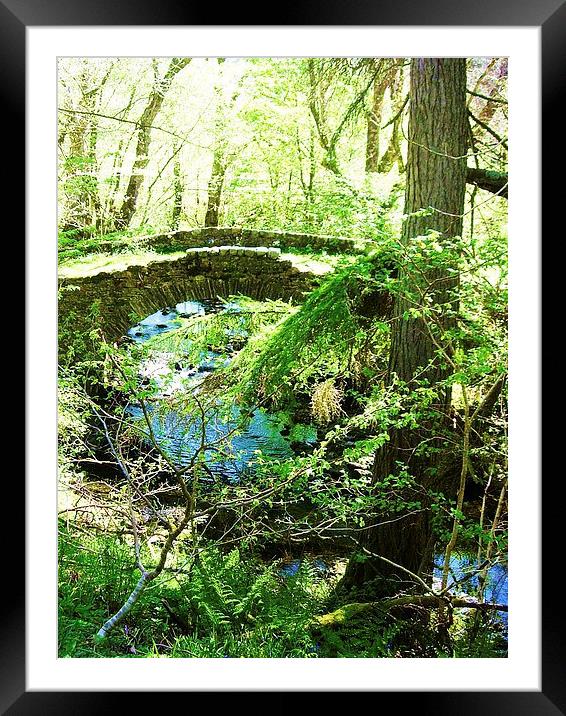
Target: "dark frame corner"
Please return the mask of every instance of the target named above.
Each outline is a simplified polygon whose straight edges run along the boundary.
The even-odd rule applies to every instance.
[[[468,0],[426,0],[417,4],[410,0],[355,0],[347,4],[334,0],[304,0],[285,8],[284,20],[257,22],[251,12],[247,23],[243,7],[235,5],[223,12],[224,25],[270,24],[289,25],[372,25],[536,26],[541,28],[542,50],[543,168],[549,170],[563,131],[564,115],[557,107],[562,96],[566,66],[566,0],[494,0],[481,8]],[[134,3],[123,0],[103,4],[98,0],[0,0],[0,53],[2,57],[3,78],[0,88],[3,111],[0,115],[6,124],[4,137],[18,138],[16,145],[25,146],[25,32],[27,26],[116,25],[212,25],[212,13],[204,6],[195,7],[179,0],[138,0]],[[557,595],[543,589],[542,638],[542,692],[381,692],[378,699],[382,710],[384,697],[401,699],[404,706],[415,706],[419,713],[449,714],[453,716],[522,716],[566,714],[566,664],[563,635],[563,608]],[[15,551],[16,539],[5,553],[9,563],[2,570],[11,592],[2,594],[10,600],[1,613],[0,648],[0,712],[18,715],[79,713],[83,716],[132,707],[132,693],[100,692],[27,692],[25,681],[25,633],[24,554]],[[550,569],[560,564],[558,550],[562,540],[551,533],[555,525],[560,525],[563,502],[557,493],[565,488],[559,474],[544,495],[543,566],[546,587],[550,587]],[[12,180],[6,187],[8,194],[5,206],[15,206],[24,196],[24,163],[19,151],[9,169]],[[562,182],[552,182],[545,174],[542,206],[549,224],[550,209],[561,206]],[[23,545],[22,516],[19,512],[11,534],[19,536]],[[25,504],[23,483],[16,490],[16,504]],[[146,706],[153,701],[154,693],[142,693]]]

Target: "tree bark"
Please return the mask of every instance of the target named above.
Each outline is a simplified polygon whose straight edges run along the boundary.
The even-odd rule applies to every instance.
[[[212,170],[210,179],[208,185],[208,200],[204,223],[204,227],[218,227],[223,185],[227,167],[226,165],[223,139],[219,138],[214,150]]]
[[[171,216],[171,228],[176,231],[179,227],[183,206],[183,182],[180,161],[178,155],[175,158],[173,167],[174,185],[174,198]]]
[[[393,115],[391,135],[388,145],[380,160],[377,172],[385,174],[389,172],[397,161],[400,173],[405,170],[401,149],[401,137],[400,137],[405,105],[408,98],[404,94],[404,59],[398,59],[394,78],[390,86],[391,96],[391,110]]]
[[[440,240],[461,235],[466,179],[467,116],[466,111],[466,59],[417,58],[412,60],[405,211],[407,217],[403,226],[401,241],[406,247],[416,238],[432,230],[440,233]],[[439,357],[439,344],[446,329],[450,328],[457,305],[454,294],[458,284],[458,276],[449,266],[417,271],[408,263],[400,267],[399,285],[411,287],[411,297],[404,292],[395,295],[387,383],[392,384],[396,378],[411,389],[425,379],[433,388],[447,376],[446,361]],[[439,447],[430,438],[444,421],[450,405],[450,390],[442,388],[432,408],[434,417],[415,429],[395,429],[390,431],[389,441],[376,453],[373,466],[373,481],[376,486],[390,475],[398,474],[400,462],[424,489],[435,488],[435,458],[419,456],[417,448],[427,438],[429,447]],[[368,530],[364,543],[367,550],[403,566],[418,575],[426,574],[432,566],[433,549],[430,511],[426,508],[407,518]],[[373,558],[363,562],[351,561],[344,579],[345,587],[362,583],[377,576],[391,577],[396,570]],[[420,293],[426,294],[440,310],[433,332],[427,318],[410,315],[414,304],[411,298]],[[420,209],[433,209],[424,215]]]
[[[98,165],[96,152],[98,136],[98,127],[96,113],[104,87],[109,78],[113,65],[111,61],[103,77],[93,86],[95,78],[89,70],[88,64],[85,60],[82,71],[75,78],[81,94],[79,106],[81,109],[74,114],[69,126],[59,136],[59,142],[62,147],[67,134],[69,138],[69,156],[63,167],[63,187],[70,185],[71,190],[63,204],[63,215],[60,222],[62,230],[74,229],[83,230],[83,236],[88,235],[88,228],[100,229],[102,211],[98,180]],[[70,106],[69,111],[74,112]]]
[[[508,71],[508,63],[507,58],[501,58],[494,74],[495,78],[492,86],[486,91],[490,97],[496,96],[498,93],[501,79],[507,77]],[[489,123],[500,105],[497,101],[493,101],[488,99],[481,111],[479,117],[484,123]]]
[[[224,103],[222,99],[220,79],[215,91],[218,96],[216,109],[215,126],[215,136],[211,174],[208,184],[208,197],[204,223],[204,227],[211,227],[218,226],[225,178],[228,167],[234,156],[234,151],[229,151],[228,143],[225,134],[228,119],[234,108],[239,95],[241,79],[228,103]],[[219,67],[224,63],[224,58],[217,58]]]
[[[390,71],[382,75],[376,77],[373,88],[372,107],[368,113],[367,126],[366,160],[365,169],[367,173],[377,172],[379,166],[380,148],[379,144],[383,105],[385,93],[387,87],[391,81]]]
[[[407,607],[434,609],[441,609],[449,605],[453,608],[475,609],[479,612],[497,611],[508,612],[508,605],[504,604],[484,602],[477,602],[470,598],[458,597],[444,599],[433,594],[425,595],[408,595],[372,602],[346,604],[333,612],[314,617],[310,628],[323,627],[330,628],[339,626],[361,615],[366,615],[374,611],[385,611],[402,610],[406,613]]]

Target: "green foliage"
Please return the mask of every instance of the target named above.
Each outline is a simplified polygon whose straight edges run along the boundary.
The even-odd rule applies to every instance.
[[[198,632],[204,634],[231,635],[226,644],[228,651],[227,656],[305,656],[305,650],[314,644],[306,632],[307,625],[320,605],[324,592],[316,583],[312,570],[305,566],[294,576],[285,581],[278,573],[275,563],[266,567],[235,550],[224,556],[216,549],[208,549],[200,558],[184,591]],[[246,637],[251,637],[252,643],[245,645]],[[233,638],[239,633],[240,639]],[[243,646],[246,653],[241,653]]]
[[[94,254],[105,254],[135,250],[136,246],[136,238],[155,233],[154,227],[148,224],[138,227],[134,227],[123,230],[101,233],[95,225],[60,230],[58,234],[58,261],[62,263],[90,256]]]
[[[101,345],[100,322],[100,303],[96,301],[89,307],[85,321],[85,316],[78,317],[74,311],[67,312],[64,316],[60,316],[58,322],[58,356],[60,368],[65,369],[73,366],[74,371],[83,375],[90,375],[93,380],[100,372],[104,358],[104,353]],[[75,290],[75,286],[70,285],[60,290]],[[77,331],[77,324],[83,326],[82,331]]]
[[[347,616],[343,623],[336,623],[331,627],[319,627],[317,634],[320,646],[319,657],[324,658],[504,658],[508,655],[503,626],[491,615],[481,616],[473,610],[455,609],[452,616],[453,622],[447,631],[440,625],[437,612],[423,613],[406,613],[382,611],[378,607],[371,609],[361,609],[357,615],[354,609],[351,616]],[[364,607],[364,603],[350,606]]]
[[[83,392],[80,388],[76,377],[66,372],[60,371],[58,386],[57,430],[58,436],[58,463],[60,476],[74,472],[74,460],[84,456],[86,452],[86,445],[89,433],[89,421],[92,415],[91,408]]]
[[[386,268],[376,271],[371,259],[364,257],[339,270],[312,292],[299,310],[277,325],[270,335],[251,339],[234,364],[235,370],[242,369],[239,386],[245,397],[254,395],[275,405],[286,406],[296,391],[305,391],[331,376],[350,377],[360,370],[360,362],[373,358],[373,347],[367,334],[359,308],[365,298],[380,286],[380,277],[387,274]]]
[[[321,648],[319,654],[320,658],[389,658],[400,655],[394,652],[394,638],[402,632],[404,626],[399,622],[391,622],[379,615],[373,614],[365,614],[354,618],[336,628],[328,629],[321,629]]]
[[[94,656],[94,626],[105,621],[108,614],[117,610],[123,602],[124,595],[133,588],[133,564],[131,551],[128,545],[111,536],[75,533],[60,522],[59,535],[59,629],[59,656]]]
[[[455,616],[452,631],[451,653],[446,655],[455,658],[507,658],[508,649],[505,631],[500,622],[493,618],[483,616],[479,614],[472,614],[463,612]]]

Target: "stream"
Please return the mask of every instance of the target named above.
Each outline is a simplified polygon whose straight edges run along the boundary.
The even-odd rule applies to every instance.
[[[282,435],[283,424],[276,416],[257,408],[241,429],[242,415],[238,406],[220,404],[206,410],[204,428],[206,444],[216,443],[215,447],[205,451],[205,464],[214,476],[233,483],[252,473],[259,457],[284,460],[294,454],[290,440]],[[197,390],[204,377],[230,361],[230,356],[207,349],[201,355],[198,365],[187,367],[178,360],[171,369],[171,355],[154,351],[151,356],[143,360],[140,369],[142,380],[152,378],[157,384],[161,398],[182,390]],[[202,417],[185,415],[173,410],[165,412],[152,409],[152,428],[159,444],[177,465],[186,465],[200,447],[203,429]],[[211,300],[183,302],[156,312],[129,329],[128,336],[138,343],[143,343],[152,337],[180,327],[179,319],[225,311],[238,312],[238,304]],[[128,409],[133,417],[142,419],[141,407],[132,406]],[[302,440],[311,445],[316,439],[315,427]],[[229,338],[246,338],[243,331]]]

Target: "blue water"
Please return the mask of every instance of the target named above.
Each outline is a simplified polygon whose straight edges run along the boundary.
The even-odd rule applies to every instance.
[[[181,326],[181,322],[178,317],[187,317],[200,315],[221,310],[226,305],[217,300],[204,300],[202,301],[188,301],[179,303],[174,307],[168,307],[158,311],[148,316],[127,331],[127,335],[137,342],[142,343],[154,336],[172,330]]]
[[[205,410],[204,430],[206,444],[216,443],[215,447],[205,451],[205,462],[209,471],[209,479],[219,477],[230,482],[236,482],[255,469],[259,458],[283,459],[293,455],[289,440],[281,435],[282,424],[274,416],[258,408],[244,420],[239,407],[216,404]],[[164,411],[158,407],[152,410],[152,429],[159,444],[176,465],[187,465],[201,445],[203,422],[201,416],[187,415],[171,410]],[[189,368],[178,365],[178,370],[170,370],[168,354],[154,354],[141,364],[141,376],[154,379],[164,397],[180,390],[197,392],[204,376],[229,362],[230,357],[210,350],[203,353],[197,366]],[[187,301],[156,312],[141,321],[127,332],[138,343],[143,343],[153,336],[178,328],[181,324],[179,317],[195,316],[222,311],[237,313],[240,309],[237,303],[225,303],[217,300]],[[227,338],[243,338],[245,332],[231,328],[226,331]],[[136,418],[143,418],[141,407],[132,406],[128,411]],[[303,442],[312,442],[317,438],[315,429]]]
[[[495,564],[488,571],[484,594],[485,602],[508,605],[508,577],[507,566],[503,564]],[[450,572],[448,585],[459,580],[474,571],[476,561],[472,556],[463,554],[452,554],[450,561]],[[454,588],[454,592],[462,595],[477,596],[479,585],[479,577],[475,575]],[[435,562],[434,579],[440,581],[442,574],[443,555],[436,557]],[[497,611],[497,617],[507,628],[508,622],[508,612]]]
[[[280,576],[291,577],[296,576],[304,560],[300,559],[295,559],[282,565],[279,571]],[[321,559],[318,558],[313,560],[309,560],[309,564],[321,575],[326,575],[329,571],[328,565]]]
[[[280,424],[274,417],[259,409],[255,410],[251,418],[243,422],[239,409],[233,405],[229,415],[219,414],[217,409],[211,408],[205,412],[204,430],[206,444],[216,443],[213,447],[205,451],[205,462],[210,472],[209,477],[216,476],[231,482],[236,482],[256,469],[258,461],[261,457],[281,459],[292,456],[293,452],[288,441],[280,434]],[[176,465],[182,466],[188,464],[199,449],[201,444],[203,425],[201,417],[187,416],[171,411],[161,415],[154,411],[152,417],[152,428],[159,445]],[[130,407],[130,413],[135,417],[142,417],[141,407]]]

